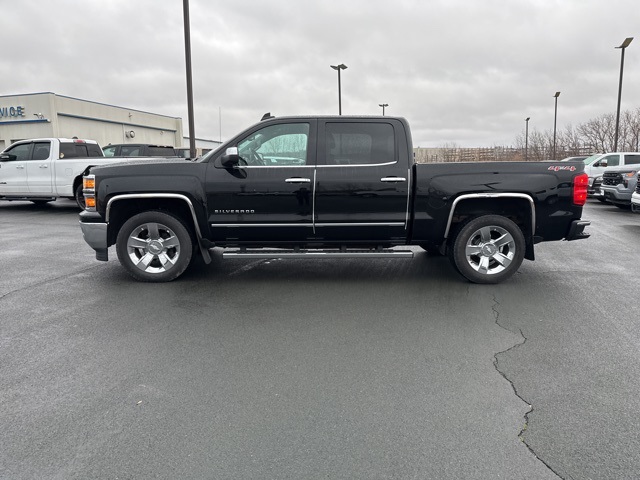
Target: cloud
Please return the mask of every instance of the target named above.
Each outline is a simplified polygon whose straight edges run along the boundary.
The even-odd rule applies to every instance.
[[[344,62],[349,68],[342,72],[343,114],[381,114],[380,103],[388,103],[386,114],[406,117],[412,125],[415,145],[432,146],[453,143],[463,146],[487,146],[512,143],[524,127],[524,118],[531,117],[530,127],[548,131],[553,125],[554,92],[559,90],[558,125],[577,124],[616,109],[620,51],[615,49],[626,36],[639,36],[635,0],[498,1],[336,0],[315,1],[288,0],[217,2],[190,0],[196,137],[218,139],[222,114],[222,137],[226,138],[254,122],[267,110],[276,115],[337,114],[337,74],[328,65]],[[10,3],[3,0],[3,38],[12,40],[0,57],[4,95],[45,91],[183,118],[187,130],[186,89],[182,3],[167,0],[105,1],[85,0],[81,3],[65,0],[52,3],[30,0]],[[626,50],[623,110],[640,107],[640,37]]]

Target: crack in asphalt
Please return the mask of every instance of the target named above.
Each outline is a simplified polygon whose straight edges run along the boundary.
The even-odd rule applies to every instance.
[[[523,436],[527,429],[529,424],[529,416],[534,410],[533,405],[522,396],[518,391],[513,381],[507,377],[505,373],[500,370],[498,364],[498,355],[509,353],[511,351],[521,347],[526,344],[527,340],[522,331],[519,327],[518,331],[523,340],[507,349],[495,354],[493,363],[496,370],[511,386],[515,395],[527,405],[529,406],[529,410],[524,414],[525,423],[518,435],[518,437],[534,457],[547,467],[553,474],[564,480],[562,476],[540,457],[536,453],[526,441]],[[493,297],[494,304],[492,306],[495,322],[498,327],[511,333],[515,333],[504,326],[499,322],[500,314],[498,307],[501,306],[494,294]]]

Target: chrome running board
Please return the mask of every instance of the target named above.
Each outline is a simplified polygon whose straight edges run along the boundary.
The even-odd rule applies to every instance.
[[[324,250],[318,249],[295,249],[291,250],[283,249],[270,249],[228,248],[223,253],[223,258],[259,258],[263,259],[282,258],[413,258],[414,252],[410,250],[374,249],[369,250],[357,249],[328,249]]]

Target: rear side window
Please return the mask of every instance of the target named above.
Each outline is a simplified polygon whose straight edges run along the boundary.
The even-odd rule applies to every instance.
[[[65,143],[60,143],[60,158],[72,158],[95,157],[99,157],[103,156],[101,151],[97,144],[77,143]]]
[[[121,156],[127,157],[132,156],[141,156],[141,147],[139,146],[122,146],[121,149]]]
[[[176,156],[176,153],[173,147],[155,146],[150,146],[148,147],[149,155],[152,156]]]
[[[326,123],[326,165],[372,165],[396,162],[395,154],[394,131],[391,124],[383,123]]]
[[[626,155],[625,160],[625,164],[640,164],[640,155]]]
[[[103,153],[98,144],[86,144],[88,151],[88,156],[91,157],[102,157]]]
[[[34,142],[34,147],[32,157],[33,160],[45,160],[49,158],[50,152],[50,142]]]

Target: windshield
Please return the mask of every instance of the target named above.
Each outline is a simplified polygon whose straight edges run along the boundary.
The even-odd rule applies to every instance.
[[[593,163],[599,158],[603,155],[601,154],[595,154],[593,155],[588,157],[583,160],[583,161],[585,165],[589,165]]]

